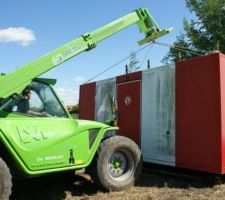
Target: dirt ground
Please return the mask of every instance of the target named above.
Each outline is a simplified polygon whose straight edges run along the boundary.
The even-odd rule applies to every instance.
[[[63,200],[61,199],[70,200],[225,200],[225,183],[211,182],[207,179],[207,181],[201,177],[186,177],[162,173],[147,172],[143,172],[138,185],[125,191],[119,192],[105,192],[98,188],[92,181],[88,175],[78,176],[72,178],[67,178],[64,175],[56,178],[37,179],[24,182],[19,182],[14,185],[11,200]]]

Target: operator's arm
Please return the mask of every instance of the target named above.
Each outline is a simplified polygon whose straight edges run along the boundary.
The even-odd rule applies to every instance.
[[[22,99],[21,99],[17,105],[17,112],[30,115],[39,117],[43,117],[47,116],[46,112],[37,112],[30,110],[29,100],[25,98],[24,98]]]
[[[30,110],[29,111],[28,109],[27,114],[34,116],[41,117],[46,117],[47,115],[47,113],[45,112],[37,112]]]

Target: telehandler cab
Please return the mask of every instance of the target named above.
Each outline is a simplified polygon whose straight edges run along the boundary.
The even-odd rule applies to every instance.
[[[9,74],[0,76],[0,200],[4,200],[8,199],[11,193],[12,181],[11,177],[16,178],[22,175],[25,177],[32,177],[70,170],[79,170],[91,167],[92,177],[103,189],[110,191],[121,190],[133,185],[137,180],[140,174],[142,165],[142,161],[140,149],[134,142],[127,138],[116,135],[118,128],[109,126],[105,124],[92,121],[78,120],[74,120],[67,111],[62,102],[58,97],[53,88],[57,80],[40,78],[39,76],[80,53],[94,48],[98,42],[122,30],[135,23],[146,36],[139,44],[144,44],[160,37],[170,32],[171,28],[162,30],[158,27],[149,13],[146,8],[140,8],[131,13],[100,28],[93,32],[87,33],[76,39],[52,51],[47,54]]]

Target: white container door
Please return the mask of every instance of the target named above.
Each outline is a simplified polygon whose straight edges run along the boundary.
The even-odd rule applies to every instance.
[[[174,166],[175,164],[175,65],[168,65],[162,67],[154,68],[147,71],[143,71],[142,78],[142,98],[141,131],[141,148],[144,160],[144,161],[149,162]]]

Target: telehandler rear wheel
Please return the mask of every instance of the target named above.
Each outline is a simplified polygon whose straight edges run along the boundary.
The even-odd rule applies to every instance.
[[[134,185],[137,181],[140,175],[142,168],[142,159],[140,150],[138,146],[131,140],[125,137],[121,136],[115,136],[107,139],[102,142],[96,156],[93,167],[91,171],[92,171],[91,175],[93,180],[99,184],[102,188],[108,191],[118,191],[126,189]]]
[[[0,200],[8,200],[11,193],[12,181],[11,175],[9,169],[4,161],[0,158]]]

